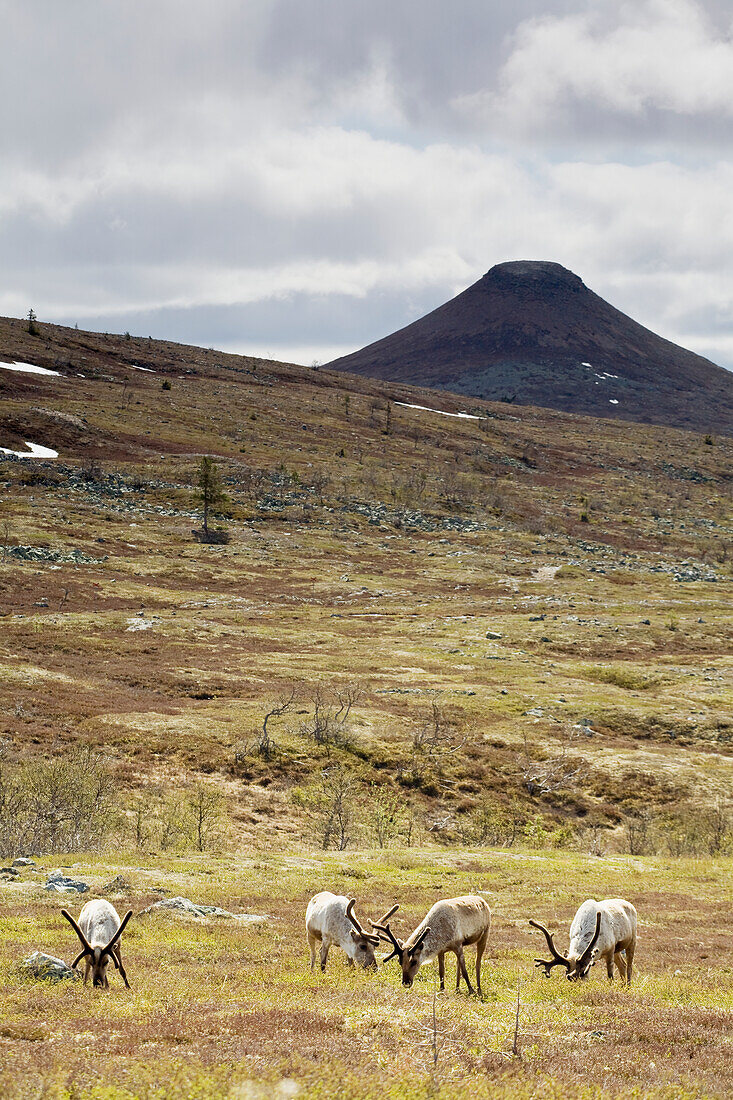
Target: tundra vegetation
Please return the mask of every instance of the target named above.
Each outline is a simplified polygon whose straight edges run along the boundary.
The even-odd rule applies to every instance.
[[[0,1041],[21,1095],[92,1097],[230,1096],[231,1083],[293,1076],[305,1094],[422,1096],[431,1086],[426,1051],[441,1050],[434,1068],[444,1093],[612,1095],[639,1084],[639,1096],[723,1096],[732,1089],[724,1017],[731,1009],[732,758],[731,439],[491,404],[177,345],[44,326],[32,337],[24,321],[0,321],[0,357],[59,370],[54,377],[0,371],[0,446],[21,450],[29,438],[59,450],[58,461],[0,460],[0,855],[38,854],[41,868],[72,867],[99,888],[119,873],[133,884],[120,902],[136,913],[162,889],[276,917],[263,925],[186,925],[150,914],[125,929],[125,959],[137,977],[131,991],[27,986],[13,966],[36,946],[67,956],[70,929],[32,871],[0,879],[0,944],[5,1021]],[[494,915],[482,972],[483,999],[439,997],[432,1031],[433,965],[421,968],[407,1009],[394,960],[383,974],[310,973],[302,925],[308,898],[323,888],[359,898],[359,913],[378,914],[399,899],[394,932],[402,940],[438,899],[483,891]],[[608,990],[597,965],[589,983],[547,982],[531,966],[537,947],[528,917],[565,929],[584,898],[617,896],[633,901],[641,922],[631,990]],[[202,455],[212,456],[227,496],[227,544],[195,542],[190,534],[203,515],[198,474]],[[502,1045],[515,1017],[517,977],[520,981],[520,1059]],[[467,421],[400,406],[398,401],[485,417]]]

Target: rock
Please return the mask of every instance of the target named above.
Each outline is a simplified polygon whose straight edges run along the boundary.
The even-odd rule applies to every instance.
[[[63,960],[36,950],[20,964],[19,969],[24,973],[39,980],[47,980],[56,982],[67,979],[75,980],[81,978],[81,974],[74,970]]]
[[[13,868],[20,867],[31,867],[35,866],[34,860],[26,857],[20,857],[13,860],[12,866]]]
[[[75,880],[66,876],[59,870],[49,874],[45,888],[48,892],[63,893],[85,893],[89,891],[89,886],[84,882],[80,880]]]
[[[152,905],[141,911],[141,915],[158,910],[172,910],[197,919],[204,919],[213,917],[237,920],[243,923],[257,923],[274,919],[266,915],[248,914],[235,914],[216,906],[203,905],[193,903],[190,899],[178,896],[156,902]]]
[[[537,622],[545,620],[545,614],[541,614],[536,616],[530,616],[529,619],[530,622]]]
[[[122,893],[126,894],[130,892],[131,888],[131,884],[121,875],[117,875],[113,880],[100,888],[100,893],[106,894],[113,893]]]
[[[13,866],[9,866],[0,868],[0,873],[12,876],[17,876],[21,873],[18,869]]]
[[[487,639],[494,640],[499,640],[502,638],[502,634],[494,631],[487,631],[485,635]]]

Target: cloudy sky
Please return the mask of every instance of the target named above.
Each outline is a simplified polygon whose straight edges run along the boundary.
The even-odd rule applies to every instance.
[[[497,262],[514,259],[556,260],[579,274],[589,287],[652,329],[733,369],[733,5],[725,0],[201,0],[0,0],[4,46],[0,88],[0,314],[21,316],[32,306],[41,320],[170,339],[308,363],[353,350],[419,317],[474,281]]]

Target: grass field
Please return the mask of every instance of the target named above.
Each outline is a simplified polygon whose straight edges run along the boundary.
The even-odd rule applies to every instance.
[[[0,372],[0,447],[22,449],[27,439],[59,450],[58,461],[0,459],[0,855],[39,853],[38,868],[72,867],[98,889],[119,873],[131,884],[115,902],[138,912],[162,890],[273,918],[254,926],[152,915],[133,920],[124,938],[132,992],[28,983],[15,967],[35,947],[71,958],[74,938],[38,873],[0,874],[2,1097],[121,1098],[304,1096],[719,1097],[731,1095],[733,767],[732,439],[495,404],[171,344],[42,326],[35,338],[19,322],[0,319],[0,356],[58,370],[54,377]],[[405,933],[437,898],[484,890],[495,914],[482,1002],[452,993],[434,999],[434,970],[404,992],[393,965],[376,976],[350,973],[336,956],[324,976],[308,971],[303,919],[308,898],[323,887],[355,895],[363,917],[401,901],[396,927]],[[600,973],[577,985],[535,974],[531,959],[544,948],[528,917],[566,931],[577,904],[589,896],[627,896],[640,910],[638,977],[631,989],[608,988]],[[228,526],[229,543],[205,546],[192,535],[202,522],[195,481],[202,453],[214,455],[230,498],[216,522]],[[482,419],[452,419],[397,402],[470,413]],[[518,1055],[511,1053],[519,981]]]
[[[733,1091],[733,941],[731,860],[602,859],[560,852],[422,849],[341,854],[244,852],[239,856],[160,859],[144,863],[112,856],[45,861],[4,892],[0,936],[2,1097],[131,1098],[298,1096],[411,1097],[726,1097]],[[332,948],[326,973],[310,972],[303,923],[306,900],[322,887],[358,897],[357,912],[374,919],[395,900],[402,904],[392,923],[400,935],[413,927],[437,898],[481,891],[493,909],[492,931],[483,969],[484,999],[453,991],[453,965],[449,962],[445,994],[436,995],[437,966],[425,966],[411,990],[403,989],[395,961],[376,974],[349,971],[342,953]],[[56,864],[86,878],[94,889],[120,873],[131,886],[114,900],[120,912],[132,907],[136,913],[159,898],[153,887],[268,919],[246,927],[224,918],[199,922],[156,911],[132,920],[124,936],[123,956],[132,988],[128,993],[115,973],[109,991],[84,988],[81,982],[50,985],[21,978],[15,965],[36,947],[70,960],[76,949],[75,936],[58,911],[69,900],[44,897],[40,882]],[[532,957],[546,954],[543,940],[527,926],[532,916],[559,930],[562,947],[575,906],[588,896],[619,896],[633,900],[640,917],[636,980],[629,989],[607,983],[602,965],[583,983],[545,978],[533,969]],[[511,1054],[519,989],[518,1054]]]

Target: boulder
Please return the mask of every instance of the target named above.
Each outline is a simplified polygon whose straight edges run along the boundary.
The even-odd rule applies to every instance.
[[[84,882],[80,880],[75,880],[66,876],[59,870],[49,874],[45,889],[49,892],[65,894],[80,893],[85,893],[89,891],[89,886]]]
[[[65,979],[75,980],[82,976],[63,960],[39,951],[35,951],[21,963],[19,968],[21,972],[39,980],[45,980],[57,982]]]
[[[273,919],[267,915],[247,914],[235,914],[219,907],[194,903],[189,899],[179,896],[158,901],[141,911],[141,915],[159,910],[165,910],[174,911],[196,919],[204,919],[212,917],[237,920],[243,923],[258,923]]]

